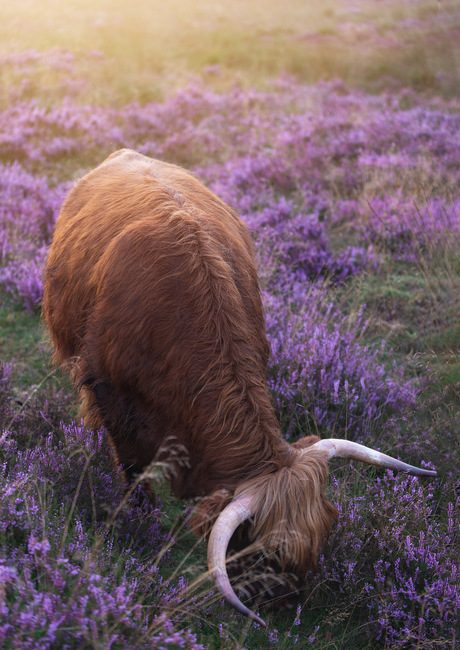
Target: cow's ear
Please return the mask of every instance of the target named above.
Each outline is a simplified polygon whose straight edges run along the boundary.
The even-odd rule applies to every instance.
[[[306,436],[293,443],[292,444],[291,446],[296,449],[304,449],[320,441],[319,437],[315,435],[309,435],[311,436]]]
[[[210,532],[215,521],[223,509],[231,502],[233,495],[229,490],[221,489],[203,498],[197,506],[189,522],[189,526],[198,537],[207,536]]]

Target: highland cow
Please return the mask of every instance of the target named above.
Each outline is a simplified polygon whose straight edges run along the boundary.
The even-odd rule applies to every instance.
[[[433,471],[419,469],[352,442],[310,436],[290,445],[283,438],[271,404],[265,376],[269,353],[251,236],[236,213],[185,170],[124,149],[113,154],[72,188],[58,218],[46,270],[43,312],[53,341],[55,361],[68,369],[83,398],[82,412],[88,426],[104,426],[128,482],[136,479],[153,461],[168,462],[171,488],[178,497],[200,499],[189,525],[199,535],[208,535],[208,566],[218,589],[235,608],[263,624],[262,620],[240,601],[229,581],[226,556],[228,549],[249,545],[277,572],[301,577],[317,563],[318,552],[338,514],[325,494],[329,459],[335,455],[420,475],[436,475]],[[152,485],[147,494],[154,500]]]

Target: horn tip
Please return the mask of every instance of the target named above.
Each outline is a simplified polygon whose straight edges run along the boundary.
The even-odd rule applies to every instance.
[[[409,469],[405,470],[405,473],[413,476],[422,477],[437,477],[438,475],[437,471],[429,469],[423,468],[414,467],[410,466]]]
[[[262,626],[262,627],[267,628],[267,623],[255,613],[251,611],[250,611],[249,615],[252,620],[253,620]]]

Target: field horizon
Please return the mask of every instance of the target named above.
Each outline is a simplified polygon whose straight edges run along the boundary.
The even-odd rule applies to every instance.
[[[0,7],[0,103],[7,106],[11,91],[14,97],[35,98],[46,104],[58,101],[64,92],[73,101],[121,107],[124,103],[154,101],[169,96],[197,77],[204,77],[211,88],[228,91],[235,82],[246,88],[260,85],[283,74],[292,75],[303,83],[340,79],[351,87],[377,92],[407,87],[437,95],[457,97],[460,80],[460,9],[456,0],[432,0],[396,2],[388,0],[375,4],[365,0],[327,0],[318,6],[298,0],[291,1],[288,12],[283,3],[273,0],[269,3],[258,0],[232,2],[230,6],[208,0],[198,0],[194,3],[174,0],[165,5],[157,0],[139,0],[134,12],[127,12],[123,0],[107,1],[69,0],[64,8],[55,0],[40,3],[35,0],[23,0],[19,3]],[[28,68],[26,78],[15,79],[15,57]],[[59,57],[59,50],[63,50],[67,57]]]

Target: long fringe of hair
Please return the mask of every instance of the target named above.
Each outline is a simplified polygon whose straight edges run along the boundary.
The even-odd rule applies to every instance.
[[[267,557],[276,556],[283,571],[293,569],[297,572],[316,568],[317,560],[321,546],[328,536],[331,527],[337,518],[337,510],[327,498],[325,492],[328,470],[328,464],[323,452],[316,450],[295,453],[292,465],[284,467],[273,473],[257,477],[243,484],[235,493],[235,497],[245,494],[252,494],[255,514],[249,532],[251,540],[256,541]]]

